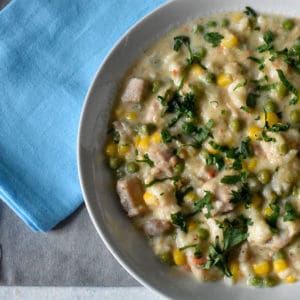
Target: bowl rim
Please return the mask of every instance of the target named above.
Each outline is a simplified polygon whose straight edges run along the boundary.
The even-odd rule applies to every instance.
[[[169,297],[156,287],[153,285],[147,282],[134,272],[131,267],[127,265],[123,258],[119,256],[114,247],[108,242],[108,238],[106,234],[98,224],[95,217],[88,198],[84,182],[82,167],[83,164],[81,158],[82,158],[81,151],[80,142],[82,134],[83,128],[83,120],[91,95],[93,89],[95,85],[103,67],[110,59],[114,52],[123,42],[126,38],[134,29],[145,21],[158,11],[168,6],[172,3],[179,0],[167,0],[167,2],[161,4],[153,10],[148,13],[143,17],[136,22],[118,39],[105,57],[102,62],[99,66],[91,82],[86,94],[81,111],[79,121],[77,136],[77,170],[79,178],[79,181],[83,197],[89,216],[101,239],[107,248],[113,256],[118,262],[136,281],[140,283],[144,286],[158,294],[160,296]]]

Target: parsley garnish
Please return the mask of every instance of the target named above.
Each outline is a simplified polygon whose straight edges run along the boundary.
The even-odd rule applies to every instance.
[[[286,131],[290,128],[290,124],[288,123],[275,123],[277,124],[273,124],[272,127],[269,128],[268,131],[275,132]]]
[[[136,160],[136,162],[141,163],[145,163],[149,165],[150,167],[154,167],[154,162],[150,159],[148,154],[147,153],[143,155],[144,159],[138,160]]]
[[[253,93],[249,93],[247,96],[246,101],[247,106],[253,108],[255,108],[257,99],[258,97],[258,95]]]
[[[228,175],[224,176],[221,180],[221,183],[231,185],[235,184],[240,183],[240,182],[245,183],[248,177],[248,172],[242,172],[241,174],[237,175]]]
[[[208,212],[205,215],[206,218],[210,218],[211,216],[212,204],[211,202],[212,196],[211,192],[206,191],[205,194],[205,196],[201,199],[195,202],[194,205],[195,209],[193,213],[192,213],[193,215],[201,211],[205,206]]]
[[[170,143],[173,139],[173,137],[170,132],[166,129],[162,129],[161,131],[161,135],[163,143],[168,144],[166,143]]]
[[[176,189],[175,192],[175,196],[177,200],[177,204],[180,205],[183,203],[184,198],[187,194],[193,190],[193,187],[190,186],[188,187],[184,190],[183,191],[179,189]]]
[[[247,16],[256,18],[257,17],[257,13],[252,8],[248,6],[247,7],[246,5],[245,10],[244,12]]]
[[[298,216],[296,211],[290,202],[286,202],[284,207],[286,212],[286,213],[283,218],[284,222],[291,221],[293,221],[299,218],[300,218],[299,214]]]
[[[277,71],[279,78],[285,87],[292,93],[297,97],[298,97],[298,91],[287,79],[284,74],[282,70],[278,69],[277,70]]]
[[[181,251],[183,251],[189,248],[195,248],[194,255],[195,258],[201,258],[202,256],[202,252],[199,244],[190,244],[192,245],[187,245],[178,249]]]
[[[204,40],[209,43],[212,44],[213,47],[217,47],[220,44],[221,40],[225,37],[217,32],[209,32],[204,35]]]
[[[187,233],[187,216],[183,214],[183,213],[179,211],[179,212],[172,214],[171,215],[171,219],[173,224],[179,226],[182,231],[186,233]]]
[[[252,196],[248,185],[247,184],[243,184],[239,191],[232,191],[232,197],[230,202],[235,203],[233,204],[244,203],[245,207],[245,208],[249,208],[249,207],[251,203]]]
[[[174,45],[173,50],[177,52],[178,51],[179,51],[183,44],[187,49],[188,51],[190,56],[187,60],[188,66],[194,64],[192,63],[197,63],[201,65],[202,68],[206,70],[206,67],[202,65],[201,60],[203,58],[203,54],[199,52],[194,52],[191,50],[190,39],[188,36],[186,36],[180,35],[182,36],[178,36],[174,37]]]
[[[247,80],[246,80],[243,82],[239,83],[234,87],[233,91],[237,90],[239,88],[243,87],[247,85]]]
[[[221,155],[217,154],[215,154],[209,153],[208,157],[206,159],[206,164],[209,165],[215,165],[218,170],[222,170],[224,168],[225,164],[224,159]]]
[[[232,221],[225,219],[223,224],[219,224],[223,231],[223,245],[220,244],[219,236],[216,237],[215,245],[209,245],[209,253],[208,260],[205,265],[201,266],[202,269],[210,269],[213,267],[215,267],[221,271],[225,276],[229,277],[233,276],[229,268],[228,263],[230,251],[236,246],[248,238],[248,225],[252,224],[244,216],[240,216]]]
[[[277,220],[280,214],[280,208],[277,202],[273,202],[275,203],[270,204],[269,208],[270,207],[272,211],[271,215],[266,217],[266,221],[270,227],[270,228],[273,233],[277,233],[278,231],[277,224]]]

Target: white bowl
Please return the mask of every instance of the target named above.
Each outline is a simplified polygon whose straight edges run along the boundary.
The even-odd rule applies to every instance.
[[[218,0],[176,0],[167,3],[148,15],[123,36],[107,57],[98,71],[88,92],[82,112],[79,129],[78,146],[78,160],[80,181],[85,202],[92,221],[103,241],[114,256],[125,269],[139,282],[163,295],[176,299],[220,299],[224,300],[245,299],[265,300],[272,299],[299,299],[300,295],[299,283],[292,285],[283,285],[270,289],[256,289],[241,285],[227,286],[223,282],[213,283],[199,283],[190,275],[173,268],[163,265],[154,255],[145,236],[134,228],[130,220],[120,206],[111,173],[106,164],[102,149],[105,143],[110,112],[121,80],[127,70],[150,44],[166,33],[175,26],[183,24],[190,20],[224,11],[232,11],[243,10],[245,6],[250,6],[259,12],[274,13],[300,17],[300,1],[292,0],[270,0],[258,1],[250,0],[246,1],[230,0],[226,1]]]

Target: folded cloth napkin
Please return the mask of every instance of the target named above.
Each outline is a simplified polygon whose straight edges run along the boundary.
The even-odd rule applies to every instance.
[[[80,112],[87,89],[102,59],[120,36],[140,18],[165,0],[49,0],[13,0],[0,14],[0,186],[0,197],[35,231],[47,231],[70,214],[81,204],[82,200],[77,173],[76,160],[76,140]]]

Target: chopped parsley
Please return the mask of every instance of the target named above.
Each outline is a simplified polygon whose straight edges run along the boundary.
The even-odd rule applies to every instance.
[[[251,223],[248,219],[242,216],[240,216],[231,221],[225,218],[224,222],[219,225],[223,232],[223,242],[222,246],[218,235],[216,238],[215,245],[209,245],[209,252],[208,259],[205,265],[201,266],[202,269],[210,269],[213,267],[215,267],[221,271],[225,276],[229,277],[233,276],[228,265],[230,252],[234,247],[238,245],[244,241],[248,238],[248,227]]]
[[[237,175],[228,175],[224,176],[221,180],[221,183],[225,184],[232,185],[242,182],[243,183],[245,183],[248,177],[248,172],[242,172],[241,174]]]
[[[257,14],[255,10],[248,6],[246,6],[245,9],[244,13],[248,16],[251,17],[256,18],[257,16]]]
[[[212,204],[211,199],[212,201],[212,196],[211,192],[207,191],[206,190],[204,197],[201,199],[195,202],[194,205],[195,210],[193,211],[193,215],[201,211],[202,211],[202,209],[206,207],[207,211],[207,212],[205,215],[206,218],[210,218],[211,216]]]
[[[148,154],[147,153],[143,155],[144,159],[136,160],[136,162],[141,163],[145,163],[149,165],[150,167],[154,167],[154,162],[150,159]]]
[[[298,91],[287,79],[284,74],[282,70],[278,69],[277,70],[277,71],[279,78],[285,87],[293,94],[297,97],[298,97]]]
[[[224,168],[225,164],[224,158],[220,155],[219,154],[215,154],[209,153],[208,157],[206,159],[206,164],[209,165],[215,166],[218,170],[222,170]]]
[[[178,226],[183,232],[187,233],[187,216],[183,214],[183,213],[179,211],[179,212],[172,214],[171,215],[171,219],[173,224]]]
[[[180,205],[183,203],[184,199],[184,198],[187,194],[193,190],[193,187],[190,186],[188,187],[184,190],[179,190],[181,189],[176,188],[175,192],[175,196],[177,200],[177,204]]]
[[[166,143],[170,143],[173,139],[173,137],[170,132],[166,129],[162,129],[161,131],[161,135],[163,143],[168,144]]]
[[[258,95],[253,93],[249,93],[247,96],[246,101],[247,106],[251,108],[255,108],[256,107],[256,103],[257,101]]]
[[[181,251],[183,251],[189,248],[193,248],[195,249],[194,253],[194,257],[197,258],[201,258],[202,256],[202,252],[199,244],[190,244],[192,245],[187,245],[178,249]]]
[[[284,222],[291,221],[293,221],[299,218],[300,218],[300,217],[297,213],[295,209],[290,202],[286,202],[284,208],[286,212],[283,218]]]
[[[245,82],[241,82],[236,85],[233,90],[234,91],[238,89],[239,88],[243,87],[247,85],[247,80],[243,81]]]
[[[271,210],[271,214],[267,216],[266,217],[266,221],[270,227],[270,228],[273,233],[277,233],[278,231],[277,224],[277,220],[280,214],[280,208],[278,202],[273,202],[275,203],[271,203],[269,206]]]
[[[217,47],[220,43],[223,38],[225,37],[217,32],[209,32],[204,35],[204,40],[209,43],[212,44],[212,47]]]
[[[243,184],[241,188],[237,191],[231,191],[232,195],[231,202],[235,204],[244,203],[246,209],[250,207],[252,197],[251,192],[248,185],[247,184]]]

